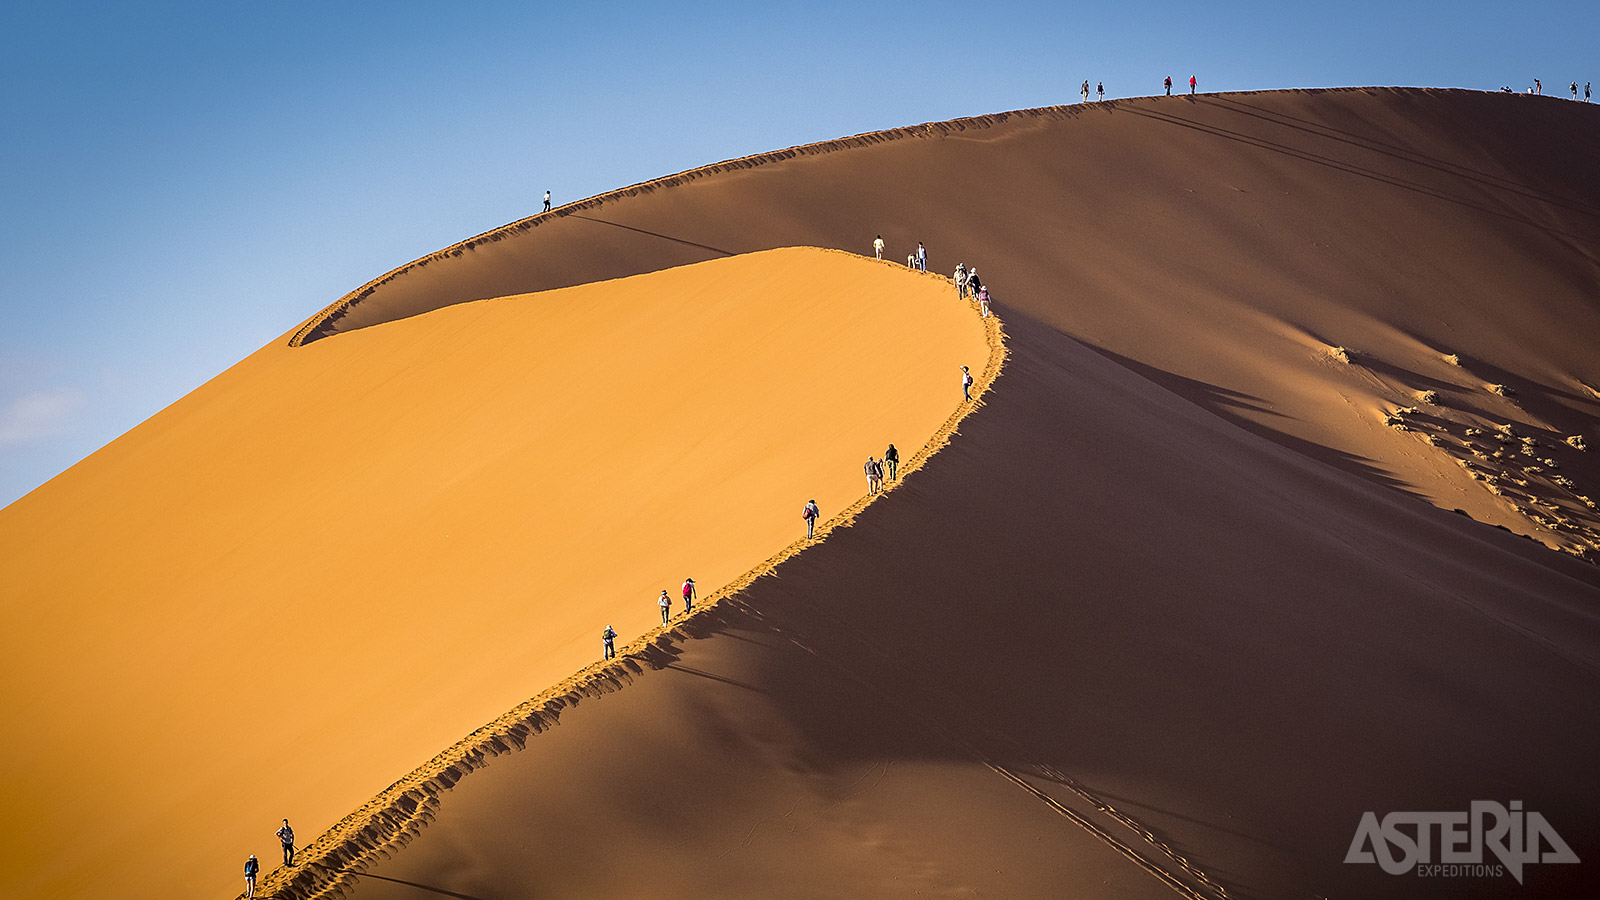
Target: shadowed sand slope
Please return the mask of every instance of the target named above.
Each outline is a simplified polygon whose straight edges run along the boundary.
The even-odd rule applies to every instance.
[[[599,630],[612,623],[627,642],[659,623],[654,596],[693,575],[707,594],[803,534],[799,508],[812,496],[830,516],[862,494],[861,461],[893,441],[911,455],[959,406],[959,364],[982,365],[989,353],[983,329],[944,281],[838,252],[789,248],[568,289],[457,306],[299,347],[267,347],[0,514],[0,573],[7,625],[0,637],[4,830],[0,837],[0,897],[85,897],[112,889],[137,897],[216,897],[232,892],[248,852],[275,866],[274,827],[289,815],[305,841],[443,746],[599,656]]]
[[[856,522],[638,660],[645,672],[445,793],[430,826],[353,882],[355,898],[603,896],[1336,896],[1571,896],[1600,882],[1600,783],[1592,759],[1600,740],[1600,569],[1483,523],[1495,523],[1576,555],[1597,547],[1596,411],[1600,409],[1600,176],[1582,149],[1600,145],[1600,113],[1554,99],[1418,90],[1354,90],[1138,100],[944,123],[731,163],[564,208],[388,277],[303,330],[309,346],[470,296],[794,243],[865,249],[881,231],[895,259],[925,240],[940,271],[976,263],[1006,318],[1011,362],[949,447]],[[1547,817],[1585,864],[1529,866],[1523,878],[1399,878],[1343,860],[1364,810],[1465,810],[1473,799],[1518,800]]]

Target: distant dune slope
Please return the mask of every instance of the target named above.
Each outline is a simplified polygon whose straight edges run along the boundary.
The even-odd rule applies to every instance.
[[[1147,896],[1572,896],[1596,886],[1595,864],[1529,866],[1523,880],[1398,877],[1342,862],[1363,811],[1464,810],[1473,799],[1519,800],[1546,816],[1585,861],[1599,859],[1600,569],[1538,543],[1580,554],[1596,547],[1600,390],[1600,177],[1585,149],[1600,145],[1600,112],[1568,101],[1450,91],[1372,89],[1135,100],[942,123],[729,163],[558,210],[381,280],[298,333],[307,344],[473,297],[801,242],[863,251],[882,232],[896,260],[924,240],[939,271],[976,263],[1006,319],[1012,361],[953,444],[852,528],[780,567],[625,688],[568,711],[560,726],[447,793],[430,828],[354,883],[356,898],[414,897],[421,888],[475,898],[558,896]]]
[[[800,506],[813,497],[830,516],[862,494],[861,462],[895,440],[909,458],[959,405],[959,364],[982,365],[990,352],[981,325],[944,281],[830,250],[784,249],[540,294],[453,307],[295,348],[277,341],[0,514],[0,575],[7,625],[0,633],[0,716],[6,724],[0,767],[6,817],[0,828],[0,895],[12,900],[121,894],[165,898],[225,896],[238,888],[241,862],[252,851],[274,867],[278,819],[290,816],[304,842],[454,739],[599,657],[601,628],[613,624],[626,643],[659,623],[654,595],[692,575],[707,594],[803,535]]]

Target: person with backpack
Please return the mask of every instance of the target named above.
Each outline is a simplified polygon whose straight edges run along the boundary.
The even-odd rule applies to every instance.
[[[868,485],[869,495],[877,492],[881,473],[878,463],[870,455],[864,465],[864,470]]]
[[[971,401],[970,390],[974,380],[967,366],[961,366],[962,376],[962,386],[964,401]]]
[[[658,600],[662,621],[664,626],[669,624],[671,605],[671,599],[668,593],[664,588],[660,593]]]
[[[888,480],[892,481],[896,478],[897,468],[899,460],[899,454],[895,446],[891,443],[888,447],[883,458],[884,463],[887,467],[887,476]]]
[[[1572,98],[1575,102],[1578,97],[1578,86],[1575,81],[1570,84]]]
[[[1591,92],[1591,86],[1592,82],[1586,82],[1584,88],[1584,102],[1590,102]]]
[[[1534,89],[1533,93],[1537,95],[1542,95],[1542,84],[1539,78],[1534,78]]]
[[[295,852],[295,842],[294,833],[286,817],[281,827],[275,832],[281,841],[284,861],[284,865],[293,867],[293,860]]]
[[[255,855],[251,854],[244,864],[244,874],[246,882],[246,887],[245,898],[253,898],[257,875],[259,871],[259,863]]]
[[[1082,102],[1087,103],[1089,98],[1090,90],[1089,81],[1085,80],[1081,85]]]
[[[883,257],[883,253],[885,248],[885,243],[880,233],[875,239],[873,246],[875,254],[875,258],[881,261]]]
[[[967,295],[966,270],[963,263],[958,263],[954,275],[954,280],[958,289],[958,298],[965,301]]]
[[[614,642],[617,635],[612,626],[608,625],[602,633],[603,649],[603,660],[610,660],[616,657]]]
[[[1105,91],[1104,89],[1103,82],[1097,82],[1097,102],[1103,101]]]
[[[969,295],[975,299],[983,286],[977,274],[975,266],[968,271],[967,287]]]
[[[803,509],[802,516],[806,523],[807,535],[807,539],[813,538],[814,534],[814,527],[820,515],[820,511],[814,499],[808,502]]]
[[[1172,84],[1172,80],[1170,76],[1167,76],[1164,80],[1165,95],[1170,97]]]
[[[687,614],[692,611],[692,605],[697,596],[695,583],[692,578],[686,578],[682,588],[682,595],[685,606],[685,613]]]
[[[988,318],[990,314],[989,306],[990,298],[987,288],[984,287],[980,289],[978,296],[978,301],[980,305],[981,313],[981,318]]]

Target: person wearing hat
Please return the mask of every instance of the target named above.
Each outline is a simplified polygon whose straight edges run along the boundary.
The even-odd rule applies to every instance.
[[[667,591],[663,588],[658,599],[658,605],[660,609],[663,626],[669,624],[671,604],[671,599]]]
[[[615,658],[616,654],[614,646],[614,642],[617,635],[612,626],[608,625],[602,634],[603,648],[603,660],[609,660]]]
[[[964,401],[971,401],[970,390],[974,380],[967,366],[961,366],[962,373],[962,385]]]
[[[244,865],[244,872],[246,883],[246,887],[245,898],[253,898],[254,893],[256,878],[259,871],[259,863],[255,855],[251,854]]]

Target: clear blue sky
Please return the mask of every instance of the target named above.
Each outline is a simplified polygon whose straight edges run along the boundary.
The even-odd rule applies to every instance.
[[[1079,3],[737,4],[224,2],[64,3],[0,7],[0,505],[13,501],[360,284],[410,259],[531,213],[547,187],[560,203],[721,159],[875,129],[1073,100],[1082,79],[1104,80],[1110,97],[1154,93],[1162,76],[1198,75],[1202,91],[1383,84],[1522,89],[1538,76],[1550,92],[1600,76],[1600,7],[1592,4],[1380,3]]]

